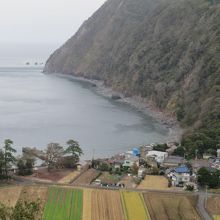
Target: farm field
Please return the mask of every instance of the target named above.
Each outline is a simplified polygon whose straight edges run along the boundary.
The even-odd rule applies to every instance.
[[[52,220],[50,219],[57,220],[66,220],[70,219],[77,220],[81,220],[82,218],[83,195],[83,194],[82,190],[75,190],[64,188],[54,187],[49,188],[49,193],[47,201],[45,207],[42,220]]]
[[[123,210],[120,197],[120,192],[118,191],[98,190],[93,190],[92,193],[92,220],[125,220],[123,212]]]
[[[37,217],[35,218],[40,220],[42,218],[44,207],[45,204],[47,199],[48,187],[40,186],[24,186],[21,191],[19,199],[21,201],[35,202],[39,200],[40,202],[40,212],[39,212]]]
[[[63,177],[63,178],[58,181],[59,184],[68,184],[72,182],[80,173],[80,172],[76,170],[74,171],[73,171],[67,175]]]
[[[21,186],[16,186],[18,187],[8,187],[0,188],[0,203],[4,204],[5,205],[10,207],[14,207],[16,204],[20,196],[20,195],[22,188]]]
[[[215,220],[220,220],[220,196],[210,196],[209,198],[208,196],[207,205],[207,209],[211,216],[212,215],[214,219]]]
[[[150,220],[149,215],[147,210],[143,199],[142,194],[134,192],[121,192],[121,196],[123,205],[124,211],[126,214],[126,220]]]
[[[45,181],[45,180],[49,182],[57,182],[72,172],[72,170],[70,169],[62,169],[62,171],[60,170],[53,170],[49,172],[47,169],[48,168],[42,168],[38,170],[36,174],[35,172],[32,176],[28,177],[25,177],[28,179],[32,177],[37,179]]]
[[[114,184],[119,182],[119,178],[115,177],[117,176],[112,175],[107,172],[102,172],[102,174],[97,178],[100,179],[102,183]]]
[[[90,169],[85,172],[74,181],[73,184],[89,185],[90,183],[100,175],[100,172],[94,169]]]
[[[90,189],[84,189],[83,192],[83,210],[82,219],[85,220],[91,220],[92,216],[91,218],[92,214],[92,190]]]
[[[201,220],[196,210],[197,198],[196,196],[186,194],[182,194],[149,192],[143,194],[138,192],[119,190],[89,189],[77,189],[70,186],[63,187],[55,186],[51,187],[36,185],[31,186],[19,186],[4,188],[0,188],[0,202],[8,206],[15,206],[17,201],[36,201],[40,198],[40,213],[36,216],[35,220],[67,220],[71,219],[72,220],[175,220],[179,219],[184,220]],[[220,220],[220,196],[210,196],[208,199],[207,207],[214,220]]]
[[[147,175],[144,180],[143,179],[137,188],[140,189],[154,189],[165,190],[169,190],[170,188],[168,186],[168,180],[163,176],[157,176]]]
[[[147,193],[143,195],[146,203],[152,220],[162,220],[160,219],[167,220],[173,219],[190,220],[200,220],[200,218],[195,208],[196,204],[196,198],[192,196],[179,195],[167,194],[151,193]]]

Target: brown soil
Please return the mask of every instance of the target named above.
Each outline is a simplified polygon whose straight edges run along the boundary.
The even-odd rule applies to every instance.
[[[22,201],[35,202],[39,200],[40,204],[40,211],[37,217],[36,216],[36,220],[40,220],[43,214],[44,206],[46,202],[48,195],[48,187],[38,186],[26,186],[22,189],[19,200]]]
[[[152,220],[174,220],[178,219],[185,220],[200,220],[200,218],[195,208],[196,201],[196,197],[190,196],[178,195],[170,194],[148,193],[143,195],[146,203]]]
[[[94,169],[90,169],[86,171],[76,179],[73,183],[74,184],[88,185],[95,179],[100,175],[100,172]]]
[[[147,175],[143,181],[139,184],[138,189],[155,189],[164,190],[168,190],[171,188],[168,188],[168,180],[163,176],[155,176]]]
[[[212,197],[208,197],[207,204],[207,208],[208,212],[212,215],[220,215],[220,196],[210,196]]]
[[[123,209],[121,203],[120,192],[103,190],[94,190],[92,193],[92,220],[124,220],[125,218],[123,213]]]
[[[42,168],[44,169],[40,169],[33,175],[31,176],[39,179],[54,181],[55,181],[55,182],[60,180],[72,172],[72,170],[70,169],[54,170],[50,170],[52,171],[48,172],[47,168]]]
[[[6,206],[10,207],[14,207],[16,204],[20,196],[20,195],[22,188],[21,186],[18,186],[14,187],[10,187],[4,188],[0,188],[0,203],[4,204]]]
[[[83,211],[82,220],[91,220],[92,212],[92,190],[90,189],[84,189],[83,192]]]

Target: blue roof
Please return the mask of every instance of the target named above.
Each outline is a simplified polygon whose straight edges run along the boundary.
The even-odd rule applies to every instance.
[[[140,154],[140,150],[137,148],[133,148],[132,150],[132,154],[136,156]]]
[[[177,173],[189,173],[190,171],[187,166],[181,166],[176,168],[173,170]]]

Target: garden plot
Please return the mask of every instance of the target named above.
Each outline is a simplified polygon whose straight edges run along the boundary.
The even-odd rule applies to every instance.
[[[93,190],[92,193],[92,220],[125,220],[123,212],[123,210],[120,197],[120,192],[116,191],[100,190]]]
[[[43,216],[43,220],[52,220],[50,219],[57,220],[70,220],[68,219],[75,220],[81,220],[82,218],[83,195],[83,194],[82,190],[75,190],[64,188],[53,187],[49,189],[49,194],[45,207]]]

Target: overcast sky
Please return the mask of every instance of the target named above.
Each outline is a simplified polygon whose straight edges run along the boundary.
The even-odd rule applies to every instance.
[[[62,43],[64,42],[74,34],[82,23],[85,20],[93,14],[106,0],[0,0],[0,43]]]

